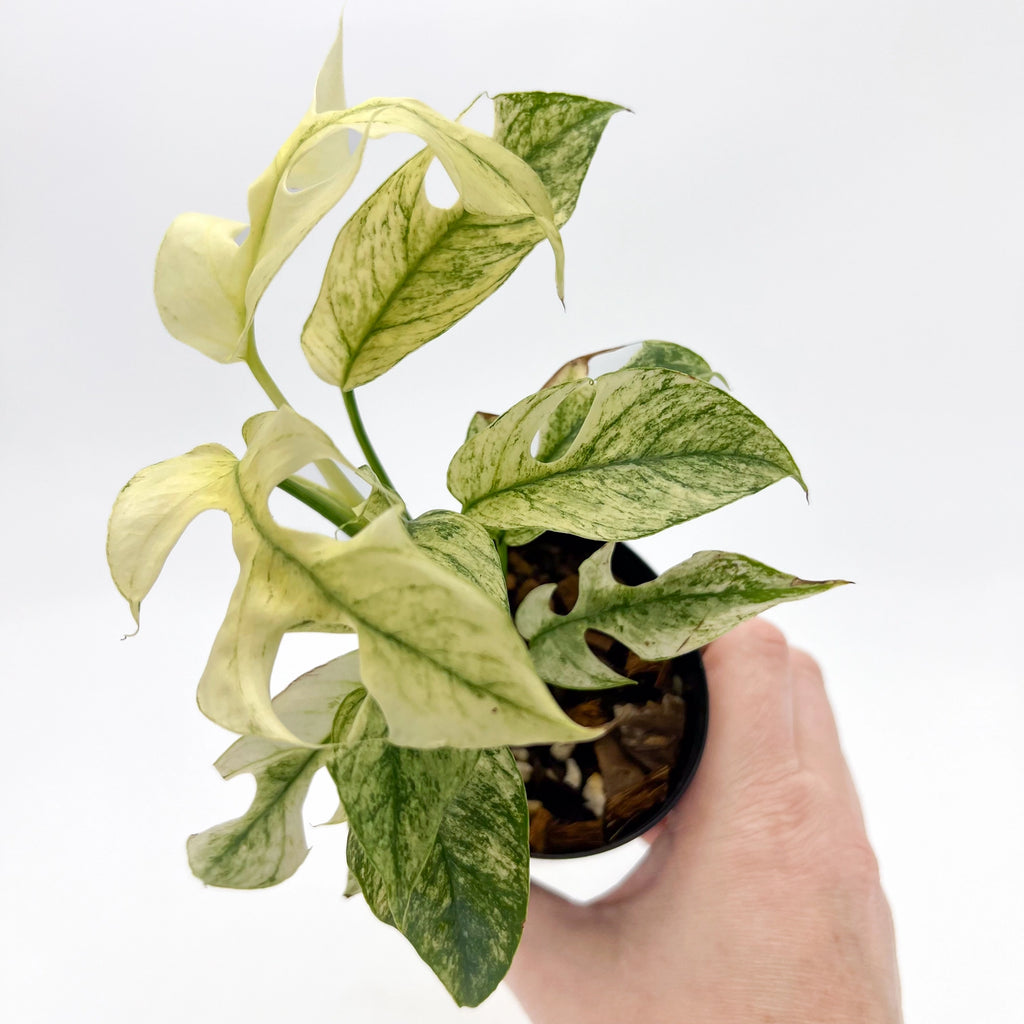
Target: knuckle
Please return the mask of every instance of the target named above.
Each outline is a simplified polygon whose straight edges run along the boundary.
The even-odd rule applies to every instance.
[[[807,771],[797,770],[775,779],[762,779],[748,795],[748,810],[741,828],[743,858],[771,863],[773,869],[802,882],[814,881],[827,888],[866,893],[881,888],[877,858],[857,817],[836,795],[826,781]]]

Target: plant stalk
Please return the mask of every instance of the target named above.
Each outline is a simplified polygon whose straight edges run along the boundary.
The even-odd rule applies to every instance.
[[[354,391],[342,391],[344,405],[349,418],[358,443],[369,466],[382,484],[397,493],[396,489],[379,459],[366,431],[356,401]]]
[[[282,490],[317,512],[327,520],[350,536],[355,536],[360,530],[354,511],[338,501],[332,492],[300,477],[293,476],[285,479],[277,486]]]
[[[245,361],[253,375],[275,407],[279,408],[283,405],[290,404],[270,374],[259,355],[256,344],[254,326],[248,329]],[[318,459],[314,463],[330,488],[346,507],[355,506],[363,501],[363,497],[335,463],[328,459]]]

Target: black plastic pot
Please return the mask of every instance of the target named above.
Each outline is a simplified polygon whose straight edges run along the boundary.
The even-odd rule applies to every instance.
[[[708,691],[700,653],[695,651],[676,658],[672,664],[672,691],[685,700],[686,708],[683,733],[676,760],[669,773],[667,794],[663,802],[632,818],[612,836],[606,833],[603,845],[578,850],[531,851],[532,856],[545,859],[562,859],[593,855],[618,847],[641,835],[663,818],[680,798],[694,776],[704,748],[708,724]],[[554,551],[571,571],[576,571],[581,563],[602,546],[601,542],[563,534],[547,533],[518,549],[513,548],[529,561],[548,556]],[[621,543],[616,545],[612,560],[612,573],[621,583],[637,585],[654,580],[657,574],[631,549]],[[636,686],[629,685],[602,692],[623,703],[636,702]],[[558,578],[552,574],[549,581],[558,583]],[[558,687],[552,687],[557,699],[559,695]],[[509,594],[515,607],[515,595]]]

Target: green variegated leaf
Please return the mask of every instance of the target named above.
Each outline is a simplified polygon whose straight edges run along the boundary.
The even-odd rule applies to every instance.
[[[520,219],[549,240],[555,253],[557,288],[562,295],[563,251],[550,200],[540,180],[525,162],[489,137],[448,119],[414,99],[375,99],[345,110],[341,81],[341,30],[318,79],[313,105],[248,193],[249,225],[192,212],[176,219],[169,229],[158,254],[155,283],[156,300],[164,324],[173,336],[223,363],[244,358],[256,306],[274,276],[297,245],[345,193],[357,174],[366,140],[398,131],[420,136],[454,181],[465,209],[483,217]],[[363,133],[359,144],[353,151],[348,143],[352,132]]]
[[[593,738],[593,730],[582,729],[565,716],[533,669],[525,647],[506,612],[476,586],[438,564],[411,540],[394,508],[347,541],[280,527],[269,514],[267,497],[280,481],[313,460],[342,458],[323,433],[287,407],[255,418],[246,455],[240,462],[220,446],[210,446],[140,472],[119,496],[111,520],[107,554],[115,581],[135,612],[188,521],[207,507],[229,512],[240,575],[199,686],[199,705],[211,719],[234,731],[302,744],[279,720],[269,698],[270,673],[282,638],[288,631],[359,632],[363,684],[382,706],[395,744],[471,747]]]
[[[651,367],[664,367],[709,381],[716,375],[704,359],[691,350],[667,341],[645,341],[636,345],[630,345],[607,349],[581,356],[563,365],[543,387],[549,388],[568,381],[584,379],[590,376],[590,361],[597,356],[635,349],[619,369]],[[553,462],[569,449],[585,419],[593,398],[593,391],[581,390],[567,397],[557,408],[539,432],[534,454],[539,461]]]
[[[381,482],[373,471],[367,466],[362,466],[357,472],[364,481],[370,484],[370,493],[364,501],[355,507],[354,512],[361,519],[367,522],[371,522],[392,509],[397,509],[400,515],[404,516],[406,511],[404,502],[398,494],[390,487]]]
[[[425,193],[425,177],[433,156],[429,149],[413,158],[388,179],[341,230],[331,255],[320,294],[302,333],[302,345],[311,366],[321,378],[348,391],[375,378],[416,349],[441,334],[498,288],[545,233],[536,216],[491,215],[461,199],[448,210],[432,206]],[[574,208],[585,173],[607,121],[619,106],[560,94],[531,93],[497,97],[495,140],[535,170],[552,200],[554,225],[563,226]]]
[[[326,763],[327,751],[322,745],[329,743],[337,707],[348,694],[359,687],[358,655],[353,651],[298,678],[271,702],[282,723],[305,742],[318,746],[312,749],[255,736],[241,737],[214,765],[226,780],[248,771],[256,778],[257,791],[247,814],[190,837],[187,845],[190,868],[206,884],[241,889],[261,888],[278,884],[293,875],[307,855],[302,810],[312,777]]]
[[[528,397],[462,445],[452,461],[448,476],[449,491],[463,503],[463,512],[490,530],[549,529],[607,541],[645,536],[720,507],[790,475],[804,486],[790,453],[761,420],[725,392],[701,380],[659,367],[617,371],[596,379],[569,382]],[[545,462],[531,454],[531,445],[563,401],[578,402],[581,394],[591,394],[589,413],[568,449]]]
[[[548,388],[568,381],[581,379],[591,376],[590,363],[595,357],[635,349],[618,368],[661,367],[678,371],[709,381],[716,376],[725,383],[720,374],[715,373],[703,358],[691,350],[675,343],[666,341],[648,340],[643,342],[599,350],[575,358],[562,365],[543,387]]]
[[[473,416],[467,429],[466,439],[468,439],[488,427],[497,418],[496,414],[489,413],[478,411]]]
[[[778,571],[739,554],[710,551],[700,552],[650,582],[631,587],[615,581],[610,567],[614,544],[607,544],[582,563],[579,573],[579,596],[572,610],[563,616],[551,610],[549,601],[555,585],[541,585],[528,595],[517,611],[516,624],[528,641],[538,673],[550,683],[570,688],[587,689],[622,685],[628,681],[603,664],[590,650],[584,637],[588,629],[611,635],[647,661],[666,660],[704,646],[746,620],[777,604],[804,598],[843,585],[844,581],[806,581]]]
[[[486,531],[475,522],[460,514],[445,510],[433,510],[406,524],[414,542],[430,557],[441,566],[466,579],[478,587],[507,612],[509,608],[505,578],[494,543]]]
[[[660,367],[691,375],[708,382],[715,377],[728,386],[723,376],[712,370],[709,364],[698,354],[687,348],[672,342],[660,340],[647,340],[642,342],[637,350],[627,360],[621,368]]]
[[[505,975],[519,941],[525,917],[529,886],[528,820],[524,787],[512,756],[506,748],[476,751],[407,749],[389,744],[385,720],[371,700],[354,695],[340,707],[335,725],[331,771],[350,816],[349,865],[375,915],[400,929],[461,1005],[475,1006],[490,994]]]

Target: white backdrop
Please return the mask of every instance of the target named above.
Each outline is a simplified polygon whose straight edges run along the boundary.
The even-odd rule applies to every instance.
[[[1024,690],[1016,645],[1021,568],[1020,352],[1024,310],[1024,8],[1014,0],[609,1],[351,0],[346,14],[348,99],[411,94],[452,115],[482,90],[557,89],[614,100],[634,110],[612,120],[567,231],[567,312],[555,300],[551,252],[539,247],[503,291],[452,331],[364,390],[362,408],[379,450],[416,512],[447,504],[443,471],[474,409],[504,410],[572,355],[649,336],[675,339],[700,351],[791,448],[812,490],[809,508],[792,481],[637,545],[662,569],[706,546],[740,551],[809,578],[845,576],[858,584],[769,616],[822,660],[896,917],[908,1021],[984,1024],[1018,1020],[1022,981]],[[121,643],[131,618],[105,573],[104,521],[117,490],[138,468],[212,440],[238,449],[241,420],[267,404],[242,367],[215,365],[163,333],[150,296],[153,256],[166,225],[187,208],[245,220],[245,192],[304,111],[338,16],[335,0],[152,0],[148,3],[6,0],[0,37],[2,375],[4,783],[0,806],[0,1016],[14,1024],[84,1022],[474,1021],[509,1024],[525,1019],[503,989],[477,1011],[459,1011],[399,936],[372,920],[360,901],[342,901],[344,829],[310,829],[311,855],[296,877],[275,890],[247,894],[205,889],[187,871],[185,837],[246,807],[252,780],[224,784],[209,766],[229,739],[196,711],[192,694],[236,574],[225,517],[204,515],[187,534],[146,606],[140,635]],[[310,237],[264,300],[261,350],[294,403],[355,453],[336,396],[307,372],[296,341],[344,210]],[[556,883],[582,896],[610,883],[636,851],[553,873]],[[356,192],[363,193],[415,147],[400,139],[374,143]],[[339,649],[337,637],[286,642],[280,680]],[[330,792],[318,787],[308,807],[310,823],[330,815]]]

